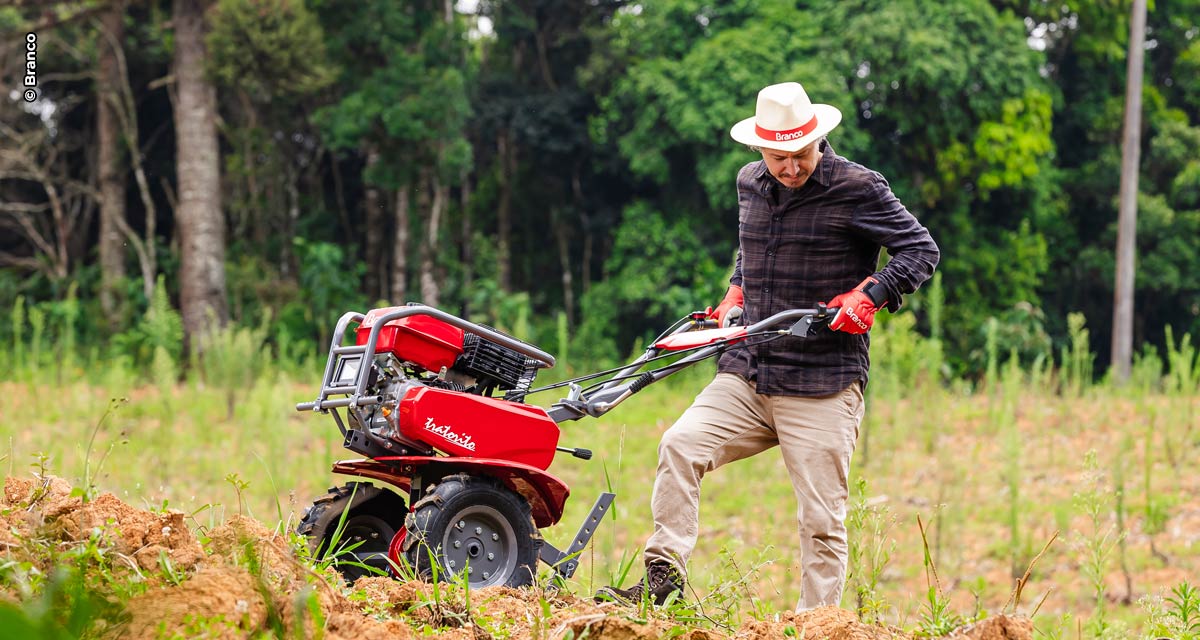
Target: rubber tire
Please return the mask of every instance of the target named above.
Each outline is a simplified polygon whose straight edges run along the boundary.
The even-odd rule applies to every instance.
[[[404,544],[405,558],[423,580],[432,580],[431,557],[438,562],[438,578],[445,581],[470,562],[471,576],[467,583],[473,589],[499,585],[513,587],[527,586],[534,582],[542,539],[533,521],[529,504],[524,498],[490,478],[456,474],[444,478],[427,488],[425,497],[416,503],[407,520],[408,533]],[[465,524],[461,529],[456,526],[460,521]],[[491,561],[487,557],[489,552],[495,556]],[[448,566],[453,559],[455,567]],[[452,546],[457,540],[459,547]]]
[[[298,533],[307,537],[310,549],[321,557],[329,556],[331,544],[344,511],[348,510],[339,543],[342,547],[362,539],[362,544],[341,558],[364,563],[387,572],[389,565],[386,559],[389,545],[396,532],[403,528],[407,512],[405,499],[392,491],[362,482],[352,482],[340,487],[334,487],[307,508],[297,529]],[[350,584],[364,575],[374,575],[366,570],[335,558],[334,565]]]

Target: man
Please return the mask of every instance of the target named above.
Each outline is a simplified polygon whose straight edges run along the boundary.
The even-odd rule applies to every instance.
[[[755,115],[732,126],[731,137],[762,155],[761,160],[745,165],[738,174],[739,251],[727,295],[711,316],[725,326],[738,314],[747,326],[786,309],[810,307],[823,300],[840,309],[826,330],[804,338],[788,337],[723,354],[716,376],[662,438],[651,506],[656,526],[645,547],[646,577],[631,588],[602,587],[596,597],[634,604],[646,598],[660,605],[683,588],[687,563],[697,541],[700,483],[707,472],[779,445],[796,496],[802,568],[800,610],[840,603],[848,558],[845,525],[849,467],[864,409],[863,390],[868,374],[868,332],[877,308],[899,309],[902,294],[912,293],[933,274],[940,252],[926,229],[899,203],[883,176],[836,154],[824,137],[841,122],[841,112],[831,105],[813,104],[800,84],[792,82],[765,87],[758,95]],[[892,259],[876,272],[881,247],[887,249]]]

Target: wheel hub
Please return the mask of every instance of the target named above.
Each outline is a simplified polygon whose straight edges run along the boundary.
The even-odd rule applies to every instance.
[[[486,505],[473,505],[460,510],[452,520],[455,524],[448,528],[442,546],[447,568],[456,575],[466,569],[470,586],[474,588],[506,583],[517,567],[517,539],[511,524],[498,510]]]

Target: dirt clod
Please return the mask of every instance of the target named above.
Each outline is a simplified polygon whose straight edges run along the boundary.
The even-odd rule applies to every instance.
[[[269,608],[256,587],[254,578],[245,569],[231,568],[204,568],[178,586],[153,590],[133,599],[129,604],[131,619],[124,637],[134,640],[164,637],[236,637],[240,634],[248,635],[255,630],[265,628]]]
[[[852,612],[837,607],[827,606],[798,613],[786,612],[780,615],[778,621],[751,621],[744,624],[734,637],[738,639],[754,640],[789,637],[822,639],[823,640],[888,640],[909,638],[903,632],[887,627],[862,624]]]
[[[983,620],[979,622],[959,630],[949,637],[956,639],[987,640],[1033,640],[1033,624],[1031,619],[1020,617],[1013,617],[1001,615]]]

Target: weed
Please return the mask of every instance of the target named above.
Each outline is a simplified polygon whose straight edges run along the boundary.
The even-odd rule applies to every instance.
[[[1200,590],[1193,586],[1185,580],[1172,589],[1172,595],[1166,597],[1165,601],[1168,606],[1165,612],[1165,617],[1169,631],[1166,635],[1175,634],[1176,640],[1195,640],[1200,639]]]
[[[1114,510],[1116,519],[1115,528],[1117,539],[1117,548],[1118,562],[1124,581],[1125,593],[1121,600],[1123,604],[1128,604],[1132,601],[1133,587],[1126,545],[1128,531],[1126,527],[1127,508],[1125,502],[1125,457],[1133,447],[1132,437],[1127,435],[1122,441],[1121,445],[1118,449],[1113,471],[1114,485]]]
[[[1064,372],[1064,384],[1063,395],[1071,397],[1080,397],[1091,384],[1093,372],[1093,361],[1094,357],[1089,350],[1089,332],[1086,328],[1086,319],[1082,313],[1069,313],[1068,318],[1068,331],[1070,338],[1070,348],[1064,346],[1062,352],[1062,365]]]
[[[238,395],[251,389],[255,380],[262,376],[269,358],[269,351],[265,344],[270,322],[270,315],[265,313],[259,327],[253,328],[232,326],[209,332],[205,336],[199,362],[199,368],[206,383],[222,390],[225,398],[227,420],[233,419]]]
[[[1033,559],[1024,573],[1017,581],[1008,601],[1002,611],[1009,612],[1011,607],[1011,612],[1015,613],[1020,604],[1022,594],[1034,567],[1037,563],[1044,555],[1059,535],[1059,531],[1055,531],[1039,553]],[[1037,610],[1045,599],[1044,595],[1042,600],[1034,610],[1035,615]]]
[[[248,515],[243,498],[245,490],[249,487],[249,482],[242,479],[237,472],[231,472],[225,476],[225,481],[229,483],[234,489],[237,495],[238,509],[238,513],[242,515]]]
[[[935,565],[930,554],[928,542],[924,525],[919,514],[917,518],[923,545],[924,564],[928,588],[919,625],[915,633],[918,637],[942,637],[961,625],[964,621],[962,617],[950,611],[950,601],[942,592]]]
[[[1034,635],[1037,640],[1063,640],[1070,637],[1066,635],[1072,627],[1073,616],[1069,612],[1058,617],[1054,622],[1054,626],[1039,626],[1035,624],[1034,629]]]
[[[879,589],[882,573],[890,560],[896,544],[887,535],[894,521],[886,505],[873,503],[867,496],[868,482],[860,477],[855,484],[855,499],[852,503],[846,521],[848,533],[848,550],[847,583],[855,599],[855,611],[863,622],[873,625],[880,622],[891,607]]]
[[[1098,637],[1103,635],[1108,626],[1106,619],[1106,578],[1110,556],[1123,534],[1117,531],[1116,526],[1108,524],[1109,506],[1104,491],[1102,475],[1099,470],[1096,451],[1091,449],[1085,456],[1085,473],[1088,485],[1076,494],[1076,502],[1091,523],[1090,536],[1081,536],[1077,543],[1082,552],[1081,570],[1092,590],[1094,597],[1094,613],[1089,625],[1089,630]]]
[[[94,481],[95,476],[99,474],[104,464],[115,445],[112,443],[98,462],[94,474],[91,468],[91,456],[96,437],[102,429],[106,421],[117,413],[121,407],[128,403],[128,398],[112,398],[109,403],[108,407],[92,429],[84,455],[84,469],[82,486],[76,486],[73,490],[72,495],[80,496],[85,503],[91,501],[95,496],[96,487]],[[124,438],[126,434],[123,430],[120,435]],[[122,444],[129,442],[123,439]]]
[[[9,363],[11,371],[20,372],[24,370],[25,364],[25,345],[23,337],[25,322],[25,299],[23,295],[18,295],[10,312],[11,328],[13,339],[11,362]]]

